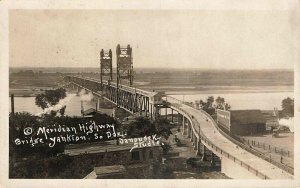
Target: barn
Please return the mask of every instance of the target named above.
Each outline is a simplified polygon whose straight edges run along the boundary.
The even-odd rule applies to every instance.
[[[266,129],[266,120],[263,115],[261,111],[262,110],[233,110],[227,111],[221,110],[217,110],[217,123],[224,129],[231,134],[240,135],[250,135],[261,134],[265,133]]]

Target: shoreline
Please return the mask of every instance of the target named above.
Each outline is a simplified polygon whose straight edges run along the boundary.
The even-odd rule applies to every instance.
[[[240,89],[232,90],[228,89],[208,90],[190,90],[170,91],[166,91],[165,93],[169,95],[188,95],[207,94],[229,94],[248,93],[290,93],[295,91],[291,89],[287,90],[282,90],[281,88],[279,89],[264,90],[256,89]],[[11,94],[14,94],[14,97],[36,97],[36,96],[45,91],[38,91],[30,89],[9,89],[9,98]]]
[[[288,90],[209,90],[201,91],[197,90],[199,91],[174,91],[166,92],[167,95],[189,95],[206,94],[231,94],[248,93],[292,93],[295,91],[291,90],[287,91]]]

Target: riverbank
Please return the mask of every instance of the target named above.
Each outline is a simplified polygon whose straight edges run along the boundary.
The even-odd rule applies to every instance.
[[[180,87],[181,86],[175,87],[154,87],[155,89],[147,87],[140,86],[141,89],[144,89],[148,91],[158,90],[159,91],[165,91],[166,94],[171,95],[184,95],[205,94],[227,94],[248,93],[280,93],[293,92],[294,88],[292,86],[288,86],[268,87],[269,86],[263,87],[239,87],[241,86],[235,87],[214,87],[214,86],[202,88]],[[42,87],[44,88],[38,87],[40,88],[32,87],[29,87],[25,88],[17,88],[9,89],[9,95],[14,94],[15,96],[22,97],[34,97],[39,94],[45,91],[46,90],[53,89],[53,87]]]
[[[14,94],[15,97],[34,97],[41,93],[42,93],[46,90],[54,89],[51,87],[35,88],[33,87],[31,88],[9,89],[9,97],[12,94]]]

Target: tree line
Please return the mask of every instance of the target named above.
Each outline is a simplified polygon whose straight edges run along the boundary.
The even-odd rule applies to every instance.
[[[202,100],[198,101],[196,101],[196,106],[197,106],[211,115],[215,114],[216,113],[216,109],[226,110],[230,110],[231,108],[230,104],[225,101],[225,99],[219,96],[215,99],[213,96],[209,96],[206,100],[207,101]]]

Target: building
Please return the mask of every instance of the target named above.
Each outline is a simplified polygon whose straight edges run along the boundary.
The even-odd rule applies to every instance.
[[[98,110],[100,113],[105,114],[112,117],[115,117],[116,112],[115,114],[116,109],[114,108],[99,108],[99,110]]]
[[[86,117],[90,117],[94,116],[97,112],[95,109],[91,108],[90,108],[87,110],[82,111],[82,116]]]
[[[76,165],[78,163],[88,164],[90,166],[94,166],[94,170],[84,178],[122,178],[120,177],[129,178],[146,178],[143,176],[150,176],[151,172],[151,163],[155,161],[161,161],[162,148],[158,145],[152,146],[148,146],[136,148],[130,151],[134,145],[133,143],[125,143],[121,144],[112,139],[111,141],[106,141],[90,143],[78,144],[71,144],[66,146],[65,149],[64,154],[71,156],[75,161]]]
[[[85,177],[83,178],[86,179],[125,179],[148,178],[152,176],[153,174],[153,167],[151,167],[151,164],[147,163],[135,163],[137,164],[123,165],[116,165],[108,166],[94,167],[94,170]]]
[[[164,91],[157,91],[159,92],[155,92],[151,93],[150,98],[150,103],[155,106],[157,107],[162,106],[164,106],[164,102],[166,102],[162,99],[165,97],[166,97],[166,95]]]
[[[233,110],[227,111],[218,109],[217,112],[217,122],[220,127],[227,132],[231,134],[240,135],[250,135],[261,134],[265,133],[266,129],[266,120],[260,110]]]

